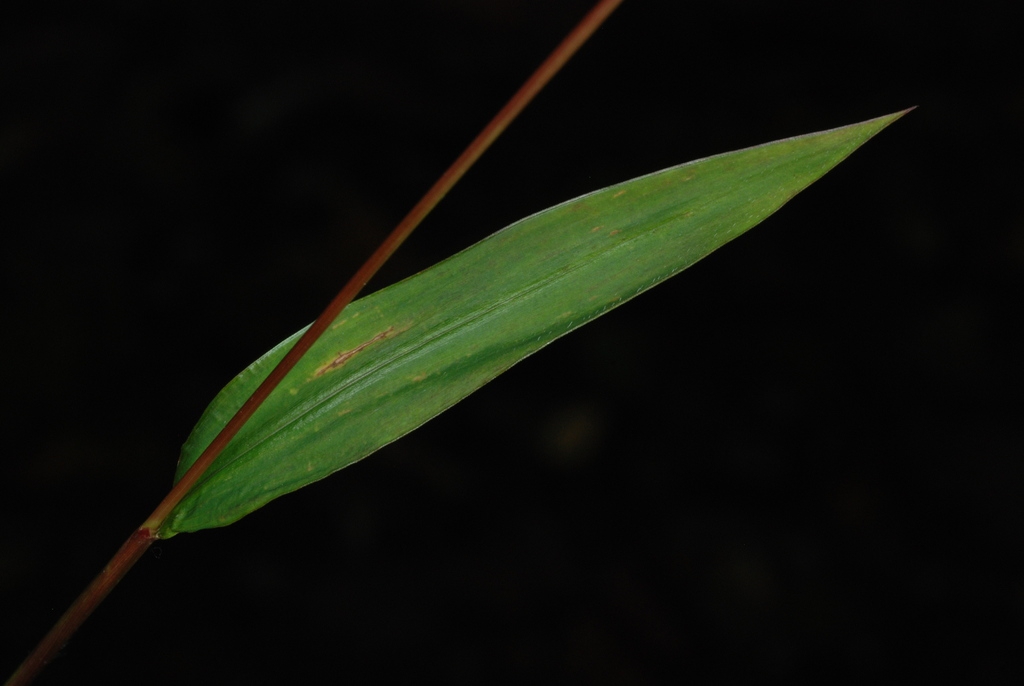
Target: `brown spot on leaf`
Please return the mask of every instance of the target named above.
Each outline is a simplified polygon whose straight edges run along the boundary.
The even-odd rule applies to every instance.
[[[344,365],[356,355],[368,347],[375,343],[390,337],[395,333],[394,327],[387,327],[389,328],[379,333],[370,339],[349,350],[338,352],[332,360],[318,368],[314,373],[314,378],[319,377]]]

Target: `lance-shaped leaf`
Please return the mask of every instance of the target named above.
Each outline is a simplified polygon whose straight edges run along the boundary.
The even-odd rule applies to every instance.
[[[346,467],[429,420],[541,347],[682,270],[760,222],[904,112],[841,128],[789,139],[696,161],[597,191],[526,218],[421,273],[352,303],[269,397],[167,519],[161,537],[229,524],[276,498]],[[180,477],[298,337],[296,333],[235,377],[215,398],[184,445],[176,478]]]

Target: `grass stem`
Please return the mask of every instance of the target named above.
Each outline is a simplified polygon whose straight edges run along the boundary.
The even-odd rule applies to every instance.
[[[412,209],[342,289],[305,333],[242,406],[142,525],[130,536],[100,573],[74,602],[7,682],[5,686],[23,686],[31,682],[156,539],[168,516],[247,421],[293,367],[403,242],[493,142],[623,0],[600,0],[533,74]]]

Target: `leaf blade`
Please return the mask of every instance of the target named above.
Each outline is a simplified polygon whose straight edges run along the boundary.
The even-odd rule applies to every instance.
[[[352,303],[275,391],[166,520],[160,537],[229,524],[274,499],[349,465],[427,421],[534,351],[682,270],[754,226],[906,111],[841,128],[779,141],[684,164],[585,195],[517,222],[424,272]],[[298,332],[262,357],[226,386],[207,409],[184,446],[176,478],[180,476],[302,332]]]

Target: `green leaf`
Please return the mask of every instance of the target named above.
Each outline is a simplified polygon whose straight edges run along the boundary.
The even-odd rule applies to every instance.
[[[696,161],[600,190],[528,217],[423,272],[351,304],[254,415],[167,519],[160,536],[230,524],[274,499],[350,465],[429,420],[539,348],[679,272],[766,218],[904,112],[854,125],[772,143]],[[299,336],[297,332],[236,376],[212,401],[183,447],[176,478],[181,476]]]

